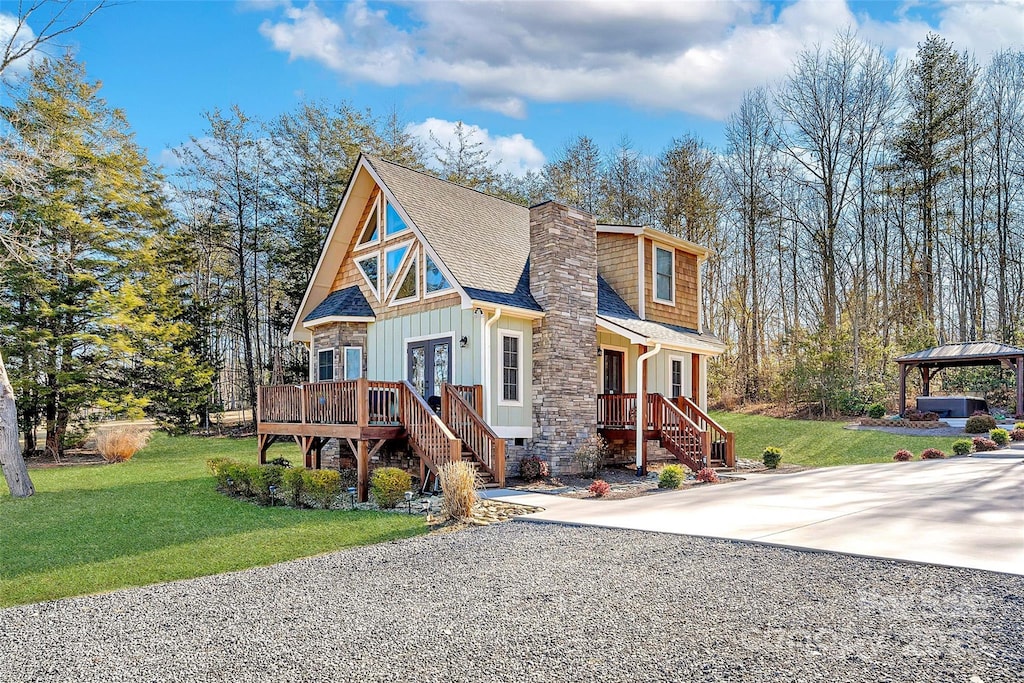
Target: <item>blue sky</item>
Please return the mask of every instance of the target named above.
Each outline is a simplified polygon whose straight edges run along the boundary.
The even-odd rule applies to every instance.
[[[995,48],[1024,48],[1024,1],[857,2],[852,0],[625,2],[609,0],[537,2],[310,2],[306,0],[136,1],[106,9],[65,41],[86,64],[90,78],[103,81],[106,100],[125,110],[138,138],[154,161],[168,160],[166,150],[203,131],[202,111],[239,104],[248,114],[268,118],[292,108],[303,98],[341,100],[384,114],[394,106],[413,131],[427,138],[428,129],[444,140],[456,119],[481,129],[476,133],[513,172],[540,166],[578,132],[588,134],[608,150],[626,134],[640,151],[656,155],[674,136],[693,134],[721,146],[724,120],[746,89],[780,79],[800,46],[829,41],[836,31],[850,26],[891,53],[908,58],[929,29],[938,31],[959,49],[972,51],[983,62]]]

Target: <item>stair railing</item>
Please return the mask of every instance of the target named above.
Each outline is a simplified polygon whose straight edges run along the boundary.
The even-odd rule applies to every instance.
[[[410,445],[428,468],[436,475],[441,465],[461,460],[462,443],[410,384],[407,380],[402,382],[402,388],[399,394],[399,420],[405,427]]]
[[[711,418],[692,401],[684,396],[680,396],[675,399],[676,405],[682,410],[693,423],[710,434],[710,442],[709,455],[712,460],[721,460],[727,467],[735,467],[735,434],[725,429],[718,423]]]
[[[655,422],[660,425],[660,432],[662,445],[692,470],[696,472],[707,466],[709,461],[710,445],[709,432],[702,429],[683,412],[676,404],[659,394],[651,394]]]
[[[458,387],[445,383],[442,388],[441,420],[461,439],[463,444],[490,474],[499,486],[504,486],[505,470],[505,441],[501,439],[473,408]]]

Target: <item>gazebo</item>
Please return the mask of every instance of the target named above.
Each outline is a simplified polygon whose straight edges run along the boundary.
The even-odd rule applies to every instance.
[[[1015,371],[1016,381],[1016,417],[1024,417],[1024,349],[996,342],[984,341],[976,341],[943,345],[902,356],[896,359],[899,366],[900,388],[900,414],[903,415],[906,409],[906,377],[913,368],[917,368],[921,374],[922,388],[922,396],[930,396],[930,379],[938,372],[947,367],[989,366],[998,365]]]

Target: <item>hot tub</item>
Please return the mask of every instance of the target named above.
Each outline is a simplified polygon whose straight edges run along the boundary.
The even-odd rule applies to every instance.
[[[918,396],[917,401],[917,409],[922,412],[933,412],[938,414],[940,418],[958,418],[969,417],[976,411],[987,411],[987,400],[965,396]]]

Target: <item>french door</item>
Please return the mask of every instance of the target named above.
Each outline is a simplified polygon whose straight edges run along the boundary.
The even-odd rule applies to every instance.
[[[624,354],[620,351],[605,349],[603,352],[603,388],[605,394],[622,394],[624,391]]]
[[[411,384],[422,397],[427,398],[440,395],[441,387],[444,382],[451,382],[451,337],[442,338],[412,342],[408,344],[408,372],[407,376]]]

